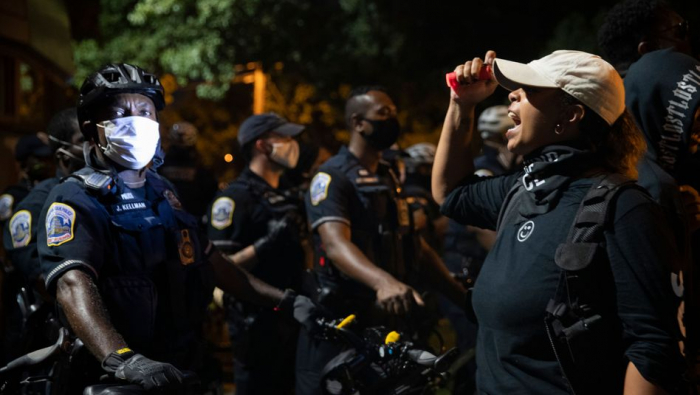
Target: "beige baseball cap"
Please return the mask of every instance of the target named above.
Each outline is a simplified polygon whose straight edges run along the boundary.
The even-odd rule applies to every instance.
[[[509,90],[516,90],[523,86],[561,89],[574,97],[602,117],[611,126],[625,110],[625,94],[623,82],[616,70],[607,62],[598,56],[579,51],[565,50],[559,50],[540,59],[532,61],[526,64],[500,59],[494,60],[494,72],[495,78],[500,85]]]

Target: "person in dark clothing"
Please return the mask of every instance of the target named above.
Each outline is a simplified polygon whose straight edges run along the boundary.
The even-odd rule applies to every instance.
[[[7,260],[6,264],[13,269],[7,275],[8,280],[3,288],[4,300],[12,305],[4,307],[7,313],[1,361],[5,362],[15,358],[24,353],[49,345],[50,339],[44,334],[51,335],[44,328],[43,317],[48,316],[50,306],[43,303],[47,297],[41,277],[41,271],[37,248],[37,228],[40,212],[51,189],[58,184],[60,179],[70,174],[84,165],[82,150],[82,135],[78,125],[76,108],[69,108],[58,113],[50,121],[47,127],[50,142],[49,146],[54,157],[56,168],[56,176],[39,182],[15,207],[13,216],[5,223],[3,231],[3,244]],[[19,297],[26,306],[30,306],[24,316],[18,304]]]
[[[682,363],[675,336],[677,328],[671,288],[667,281],[666,260],[676,259],[676,249],[660,208],[640,189],[622,188],[606,224],[600,251],[591,265],[577,274],[589,280],[571,297],[582,302],[602,317],[597,326],[588,328],[591,337],[584,337],[574,356],[588,362],[563,366],[544,321],[549,300],[555,297],[563,272],[555,252],[566,239],[583,198],[598,181],[619,173],[633,178],[645,143],[625,109],[623,82],[611,66],[597,56],[577,51],[558,51],[526,65],[496,58],[495,52],[489,50],[483,60],[477,58],[455,68],[460,85],[452,94],[433,169],[433,193],[446,216],[483,228],[496,229],[502,207],[507,202],[507,211],[498,227],[499,234],[474,286],[472,301],[479,327],[477,346],[477,387],[480,393],[536,393],[549,394],[588,393],[658,393],[662,388],[670,393],[680,393]],[[524,170],[510,175],[484,178],[473,176],[474,166],[468,147],[472,136],[474,106],[493,93],[499,84],[510,91],[509,115],[517,125],[505,132],[510,152],[524,156]],[[484,64],[493,65],[493,77],[487,80],[477,79]],[[570,378],[580,378],[575,389]]]
[[[430,192],[430,176],[436,148],[434,144],[426,143],[419,143],[408,147],[405,151],[408,157],[404,159],[406,178],[403,184],[406,197],[414,219],[415,227],[421,235],[438,254],[442,253],[445,234],[447,230],[447,219],[439,213],[439,206],[434,201]]]
[[[677,51],[692,56],[692,50],[688,22],[681,17],[665,0],[625,0],[615,5],[606,16],[605,20],[598,32],[598,42],[603,57],[611,63],[623,78],[629,67],[646,53],[666,48],[673,48]]]
[[[36,184],[52,176],[54,170],[50,147],[35,135],[27,135],[20,137],[15,148],[15,159],[20,165],[21,174],[18,183],[7,188],[0,195],[0,223],[3,223],[11,217],[17,204],[22,201]]]
[[[698,316],[699,299],[697,294],[698,272],[700,265],[700,211],[700,161],[697,155],[697,150],[700,140],[700,62],[670,48],[647,53],[631,66],[624,81],[627,106],[644,135],[649,149],[639,167],[639,184],[648,190],[654,200],[663,207],[676,237],[678,247],[683,258],[672,270],[672,283],[677,296],[683,299],[684,349],[690,368],[697,367],[697,360],[700,323]]]
[[[296,167],[299,157],[299,143],[292,138],[302,132],[303,126],[290,123],[273,113],[250,116],[239,128],[238,140],[246,159],[247,166],[238,178],[216,197],[211,205],[207,229],[209,240],[236,263],[264,281],[278,288],[300,290],[301,278],[305,262],[301,241],[307,233],[305,220],[300,213],[299,202],[289,199],[278,187],[283,171]],[[294,363],[297,334],[297,325],[272,310],[264,309],[226,294],[224,300],[234,354],[234,376],[237,394],[291,394],[294,387]]]
[[[400,131],[394,103],[384,89],[379,87],[361,87],[353,91],[347,101],[345,114],[348,128],[351,132],[350,144],[321,166],[312,181],[306,200],[307,217],[311,226],[315,253],[314,270],[320,291],[316,297],[319,303],[328,310],[332,318],[343,318],[352,313],[356,314],[361,327],[381,325],[400,331],[408,329],[409,323],[406,315],[423,304],[422,298],[410,284],[420,276],[457,303],[463,305],[466,295],[463,289],[453,280],[435,252],[415,234],[407,205],[397,177],[386,162],[380,160],[382,152],[396,142]],[[299,337],[296,365],[297,373],[296,393],[300,395],[319,394],[323,367],[343,349],[343,345],[313,337],[308,331],[302,328]]]
[[[21,203],[16,206],[16,212],[6,224],[3,243],[8,257],[15,269],[19,270],[27,284],[34,284],[41,278],[41,271],[37,248],[37,228],[40,212],[49,193],[54,186],[58,185],[61,179],[82,168],[85,164],[82,151],[83,137],[78,124],[76,108],[69,108],[58,113],[52,118],[47,127],[50,143],[50,148],[56,163],[56,175],[37,184]],[[43,289],[43,281],[38,284]]]
[[[170,184],[152,169],[162,162],[159,151],[160,138],[157,111],[164,107],[164,91],[156,76],[130,64],[109,64],[87,77],[80,90],[78,116],[84,137],[88,144],[85,155],[87,166],[69,177],[51,190],[40,215],[37,246],[47,289],[55,297],[67,327],[79,338],[94,358],[83,360],[84,365],[75,365],[71,371],[85,376],[69,382],[74,387],[95,382],[105,373],[148,390],[178,387],[184,380],[183,369],[202,373],[201,322],[215,285],[228,292],[271,309],[276,306],[282,312],[292,313],[294,304],[310,306],[308,299],[267,285],[233,263],[214,247],[199,229],[196,219],[184,211]],[[71,364],[80,363],[73,357]]]
[[[196,149],[196,143],[199,133],[193,124],[186,122],[179,122],[172,125],[169,135],[170,146],[167,152],[167,159],[158,170],[160,174],[173,184],[185,210],[200,219],[205,215],[208,206],[218,190],[217,182],[211,171],[201,166],[199,154]]]

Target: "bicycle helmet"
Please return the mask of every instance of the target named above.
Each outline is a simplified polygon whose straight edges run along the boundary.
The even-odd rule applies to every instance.
[[[514,126],[514,123],[512,119],[508,117],[508,107],[504,105],[497,106],[493,106],[486,109],[480,114],[478,121],[477,130],[480,132],[482,139],[486,140],[492,137],[502,138],[506,130]]]
[[[436,152],[436,145],[429,143],[417,143],[407,148],[405,151],[409,156],[412,163],[417,165],[420,164],[426,164],[430,165],[433,164]]]
[[[96,105],[111,95],[126,93],[137,93],[149,97],[153,102],[157,110],[162,110],[165,104],[163,87],[156,76],[136,66],[123,63],[114,63],[103,66],[98,71],[87,77],[81,87],[77,108],[80,125],[89,120],[92,111]],[[86,135],[86,139],[93,136]]]

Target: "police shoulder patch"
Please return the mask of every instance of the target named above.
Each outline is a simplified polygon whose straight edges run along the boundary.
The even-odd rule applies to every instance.
[[[221,197],[214,201],[212,206],[211,217],[211,223],[214,228],[220,230],[225,228],[231,225],[232,221],[233,213],[235,209],[235,204],[234,200],[228,197]]]
[[[316,206],[322,201],[327,198],[328,193],[328,189],[332,178],[328,173],[320,172],[315,175],[312,181],[310,189],[310,197],[312,205]]]
[[[30,212],[26,210],[20,210],[12,216],[9,224],[9,228],[13,247],[18,248],[26,246],[31,242],[31,222],[32,216]]]
[[[8,219],[12,215],[14,199],[13,195],[7,194],[2,194],[0,197],[0,220],[4,221]]]
[[[53,202],[48,210],[45,223],[47,236],[47,246],[59,246],[73,239],[74,237],[74,226],[76,217],[75,210],[68,205],[63,203]]]

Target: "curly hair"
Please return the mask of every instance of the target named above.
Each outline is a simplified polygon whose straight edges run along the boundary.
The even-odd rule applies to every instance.
[[[565,93],[561,96],[563,106],[574,105],[582,105],[585,110],[585,115],[581,121],[579,128],[583,138],[600,159],[604,167],[609,171],[622,174],[634,179],[638,177],[637,164],[646,151],[646,143],[642,133],[637,126],[632,115],[626,109],[623,113],[611,126],[600,116],[571,95]]]
[[[618,71],[624,71],[640,57],[637,48],[639,43],[650,34],[652,29],[657,22],[659,10],[672,9],[664,0],[626,0],[615,5],[609,12],[598,33],[598,43],[604,58],[610,62]]]

